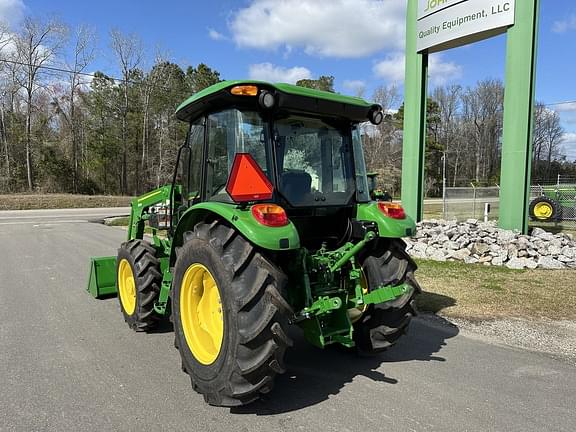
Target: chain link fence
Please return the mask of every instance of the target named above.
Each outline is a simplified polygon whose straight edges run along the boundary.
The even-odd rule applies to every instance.
[[[499,215],[499,186],[489,187],[476,187],[472,184],[471,187],[447,187],[442,202],[442,210],[443,218],[449,220],[465,220],[471,218],[481,220],[497,220]]]
[[[536,184],[531,187],[529,214],[534,225],[544,228],[576,230],[576,179],[561,178],[559,177],[557,182],[545,184]]]
[[[529,210],[530,224],[554,232],[563,230],[576,231],[576,179],[560,179],[556,182],[551,184],[534,184],[530,190],[530,206]],[[475,187],[472,183],[470,187],[445,187],[444,196],[441,200],[428,200],[425,210],[426,217],[463,221],[467,219],[490,220],[498,220],[500,204],[499,195],[500,188],[496,186],[490,187]]]

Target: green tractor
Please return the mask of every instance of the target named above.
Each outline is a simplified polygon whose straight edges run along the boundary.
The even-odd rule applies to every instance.
[[[387,190],[384,190],[378,187],[377,182],[378,173],[374,172],[368,172],[367,175],[371,199],[375,201],[387,201],[392,202],[392,197]]]
[[[421,290],[414,277],[416,265],[406,252],[402,238],[415,234],[415,224],[397,203],[371,201],[364,161],[359,124],[368,120],[376,124],[382,120],[382,107],[356,98],[289,85],[250,81],[223,81],[192,96],[178,107],[176,117],[190,125],[186,141],[179,150],[177,166],[172,183],[132,200],[127,241],[120,246],[117,257],[93,258],[88,289],[96,298],[118,292],[121,311],[127,324],[135,331],[148,331],[170,316],[184,371],[190,375],[193,389],[202,394],[209,405],[234,406],[250,403],[271,390],[276,375],[285,372],[284,353],[292,344],[289,327],[300,327],[306,340],[320,349],[334,344],[366,354],[378,353],[393,345],[404,332],[415,313],[414,298]],[[145,224],[152,228],[151,240],[144,238]],[[161,220],[166,229],[159,233]]]
[[[576,184],[558,184],[560,185],[540,186],[536,187],[538,195],[529,203],[529,216],[534,221],[547,222],[565,220],[576,220]]]

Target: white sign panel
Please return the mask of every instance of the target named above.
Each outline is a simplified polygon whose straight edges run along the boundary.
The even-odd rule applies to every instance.
[[[503,31],[509,26],[514,24],[515,0],[420,0],[418,13],[420,17],[417,22],[417,52],[444,44],[451,47],[473,42],[495,34],[499,28]]]

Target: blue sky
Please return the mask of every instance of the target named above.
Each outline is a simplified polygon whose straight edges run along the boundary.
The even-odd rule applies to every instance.
[[[402,85],[406,1],[402,0],[232,0],[204,1],[100,0],[96,2],[83,2],[68,0],[0,0],[0,17],[14,26],[23,15],[44,17],[53,16],[72,26],[87,24],[97,32],[98,55],[91,68],[113,75],[119,74],[109,47],[109,30],[114,27],[125,33],[134,33],[142,39],[151,63],[157,50],[183,66],[203,62],[216,69],[227,79],[253,78],[292,82],[301,78],[315,78],[321,75],[334,75],[337,92],[352,94],[363,88],[368,99],[377,86],[394,83]],[[536,98],[547,104],[576,100],[575,72],[576,67],[576,3],[572,0],[541,0]],[[469,86],[484,78],[504,78],[505,40],[504,35],[432,56],[431,85],[453,83]],[[559,112],[566,132],[565,145],[571,160],[576,158],[576,103],[550,106]]]

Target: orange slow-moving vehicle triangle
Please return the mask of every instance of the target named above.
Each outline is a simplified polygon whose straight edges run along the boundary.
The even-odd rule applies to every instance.
[[[235,202],[242,202],[268,200],[272,198],[273,189],[272,185],[258,164],[249,153],[236,153],[232,167],[231,173],[226,186],[226,190]]]

